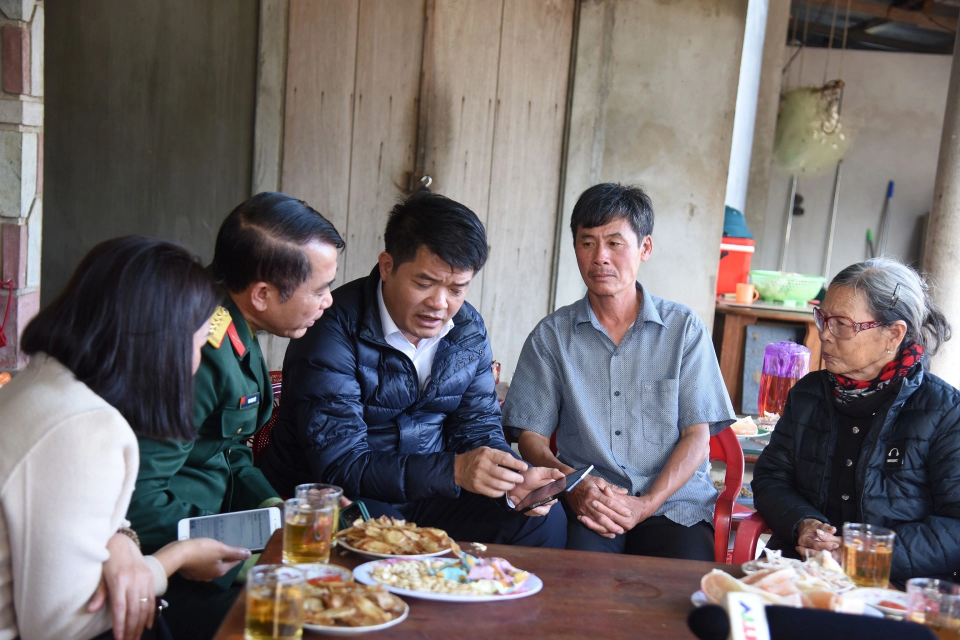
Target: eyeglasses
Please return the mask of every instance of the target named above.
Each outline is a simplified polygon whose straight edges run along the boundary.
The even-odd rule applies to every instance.
[[[864,322],[854,322],[851,318],[844,316],[825,316],[819,307],[814,307],[813,312],[816,326],[821,332],[825,325],[831,333],[838,338],[843,339],[847,339],[852,338],[862,331],[883,326],[883,322],[874,321]]]

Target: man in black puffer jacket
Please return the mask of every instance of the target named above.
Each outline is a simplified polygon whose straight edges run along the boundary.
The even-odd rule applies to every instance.
[[[484,228],[472,210],[443,196],[422,192],[397,205],[390,214],[384,237],[386,248],[370,275],[346,284],[333,293],[334,304],[303,338],[291,342],[284,360],[282,398],[278,419],[259,465],[280,495],[291,495],[297,483],[328,482],[342,487],[346,496],[384,503],[372,509],[445,530],[454,538],[474,541],[564,548],[566,525],[563,511],[546,506],[522,515],[511,510],[503,496],[515,501],[563,474],[554,469],[530,467],[512,452],[504,437],[493,378],[491,346],[481,316],[464,298],[471,280],[486,261],[488,251]]]

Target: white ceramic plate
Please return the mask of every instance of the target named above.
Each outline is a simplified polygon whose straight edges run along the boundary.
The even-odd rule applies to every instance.
[[[378,631],[392,627],[402,622],[408,617],[409,611],[409,605],[403,602],[404,606],[403,614],[388,622],[378,625],[359,627],[336,627],[303,623],[303,629],[331,636],[352,636],[375,631]]]
[[[767,440],[772,432],[773,431],[765,431],[759,430],[756,435],[737,435],[737,437],[740,441],[749,440]]]
[[[691,602],[696,607],[700,607],[708,604],[712,604],[701,589],[691,595]],[[863,615],[870,617],[883,617],[883,614],[879,610],[869,607],[865,607]]]
[[[870,607],[874,608],[886,615],[899,618],[905,616],[907,612],[908,600],[908,596],[906,593],[890,589],[870,588],[858,588],[847,594],[846,597],[862,599]],[[878,603],[887,601],[902,605],[902,608],[894,608],[887,606],[882,606]]]
[[[368,558],[375,559],[390,559],[394,558],[413,559],[421,559],[441,556],[450,553],[450,549],[442,550],[437,552],[415,555],[383,554],[356,549],[348,544],[342,539],[338,539],[338,545],[342,548]]]
[[[742,564],[742,568],[743,572],[748,575],[767,569],[772,567],[760,567],[761,561],[757,560],[753,560]],[[781,563],[789,563],[789,565],[795,569],[797,569],[803,565],[802,561],[790,558],[782,558]]]
[[[527,597],[539,592],[543,587],[542,581],[534,574],[530,573],[519,590],[512,593],[502,595],[498,594],[481,595],[467,594],[449,594],[427,591],[417,591],[400,588],[378,582],[371,575],[373,568],[382,561],[376,561],[363,564],[354,569],[354,577],[358,583],[370,585],[381,585],[388,591],[402,597],[410,597],[428,600],[468,603],[501,601]],[[449,558],[449,562],[454,563],[459,561]]]

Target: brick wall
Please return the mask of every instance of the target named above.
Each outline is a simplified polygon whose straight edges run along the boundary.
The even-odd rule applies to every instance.
[[[44,2],[35,0],[0,0],[0,129],[0,282],[12,283],[13,290],[0,286],[0,323],[10,295],[10,310],[4,334],[7,346],[0,348],[0,370],[18,369],[27,363],[19,348],[19,339],[23,329],[39,309],[42,224],[43,128],[43,68]]]

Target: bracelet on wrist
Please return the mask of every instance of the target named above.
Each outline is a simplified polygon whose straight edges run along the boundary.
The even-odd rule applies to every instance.
[[[134,530],[128,527],[123,527],[119,529],[118,528],[117,533],[121,534],[129,538],[134,542],[138,549],[141,549],[141,544],[138,536]]]

